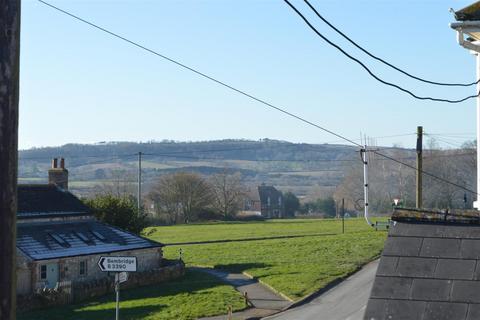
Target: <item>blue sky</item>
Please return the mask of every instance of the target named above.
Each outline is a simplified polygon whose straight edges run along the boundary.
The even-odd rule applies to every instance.
[[[352,139],[358,139],[361,133],[374,137],[404,134],[413,135],[378,139],[379,146],[397,143],[405,147],[414,147],[416,125],[424,125],[425,132],[475,134],[475,100],[454,104],[419,101],[373,80],[363,70],[313,34],[282,0],[252,0],[230,1],[223,0],[153,1],[130,0],[112,1],[67,1],[51,0],[49,2],[177,60]],[[339,142],[337,138],[270,109],[55,11],[35,0],[24,0],[22,8],[20,125],[19,148],[61,145],[67,143],[92,143],[102,141],[142,141],[167,139],[191,141],[232,138],[258,139],[267,138],[310,143]],[[335,25],[369,50],[412,73],[433,80],[449,82],[470,82],[475,80],[475,58],[456,43],[455,34],[447,25],[454,20],[448,8],[460,9],[473,1],[381,1],[377,0],[333,1],[310,0],[320,12]],[[475,88],[447,88],[421,84],[372,61],[315,18],[301,0],[292,0],[330,38],[364,61],[378,74],[419,94],[452,99],[474,94]]]

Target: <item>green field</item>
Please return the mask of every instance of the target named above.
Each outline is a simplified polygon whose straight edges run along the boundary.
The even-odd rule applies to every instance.
[[[257,278],[294,300],[301,298],[323,287],[335,279],[348,275],[381,253],[386,236],[385,232],[375,231],[365,223],[363,219],[348,219],[345,224],[346,234],[341,233],[341,221],[332,219],[328,220],[296,220],[274,220],[262,222],[201,224],[148,228],[143,233],[152,239],[166,243],[199,242],[225,239],[234,240],[288,236],[304,236],[295,238],[247,241],[171,246],[165,247],[165,256],[169,258],[178,258],[180,247],[183,252],[183,257],[187,265],[206,266],[225,269],[235,272],[245,272]]]
[[[163,319],[174,320],[188,320],[200,317],[226,313],[227,306],[231,305],[235,311],[245,308],[243,297],[231,287],[223,284],[216,278],[200,272],[188,271],[185,277],[180,280],[157,285],[121,291],[121,308],[120,319],[157,320]],[[94,320],[115,319],[115,302],[113,294],[93,301],[71,306],[57,307],[41,310],[37,310],[26,313],[20,313],[16,319],[21,320]]]
[[[284,219],[280,220],[272,220],[253,222],[225,222],[197,224],[155,227],[146,228],[142,234],[152,239],[167,244],[174,243],[225,240],[247,239],[251,238],[288,236],[309,235],[336,235],[342,233],[342,225],[341,220],[333,219]],[[367,225],[363,219],[345,219],[345,227],[346,233],[364,232],[373,231],[371,227]]]

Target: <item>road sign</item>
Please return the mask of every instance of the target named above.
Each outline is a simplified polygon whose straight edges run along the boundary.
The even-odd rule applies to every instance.
[[[101,257],[98,262],[98,265],[101,271],[108,272],[136,272],[137,266],[137,261],[136,257],[129,257],[109,256]]]
[[[128,279],[128,273],[126,272],[120,272],[115,274],[115,282],[122,283],[127,281]]]

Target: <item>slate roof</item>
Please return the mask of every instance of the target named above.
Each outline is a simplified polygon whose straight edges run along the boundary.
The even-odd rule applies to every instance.
[[[258,191],[260,200],[262,204],[266,204],[267,202],[267,198],[270,197],[272,205],[276,205],[278,201],[278,198],[282,197],[282,196],[281,192],[276,189],[276,188],[272,186],[260,185],[262,186],[258,186]]]
[[[38,185],[28,184],[22,185],[21,183],[18,187],[18,199],[17,218],[22,219],[45,217],[73,215],[82,215],[89,214],[89,209],[76,197],[70,192],[63,190],[52,184],[36,184]]]
[[[423,320],[469,320],[480,319],[480,220],[478,211],[444,212],[409,210],[400,209],[395,211],[391,219],[397,222],[390,230],[382,255],[364,318],[370,320],[396,319]]]
[[[17,225],[17,248],[33,260],[41,260],[74,256],[95,254],[146,248],[160,247],[164,245],[153,241],[96,221],[92,220],[55,223],[23,223]]]
[[[471,21],[480,20],[480,1],[478,1],[462,9],[455,12],[455,19],[459,21],[464,21],[468,20]]]

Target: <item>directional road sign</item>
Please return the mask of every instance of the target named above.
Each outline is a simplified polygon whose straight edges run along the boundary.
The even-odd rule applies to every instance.
[[[107,256],[99,258],[98,265],[101,271],[108,272],[136,272],[137,266],[137,261],[136,257]]]

